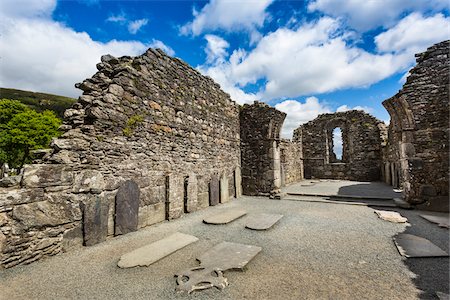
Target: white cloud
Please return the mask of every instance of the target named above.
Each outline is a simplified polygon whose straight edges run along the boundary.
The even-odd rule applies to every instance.
[[[145,19],[140,19],[132,21],[131,20],[128,24],[128,31],[132,34],[136,34],[143,26],[147,25],[148,21],[148,19],[144,18]]]
[[[361,110],[369,114],[373,112],[373,109],[371,107],[365,106],[359,106],[350,107],[347,105],[340,105],[336,110],[336,112],[343,112],[351,110]]]
[[[386,28],[392,26],[400,17],[406,13],[414,11],[425,12],[434,12],[449,8],[449,4],[447,0],[362,0],[351,0],[347,1],[337,0],[315,0],[308,5],[308,11],[320,11],[337,18],[341,18],[347,21],[351,27],[361,31],[370,30],[382,26]]]
[[[395,52],[393,53],[407,52],[411,54],[424,51],[433,44],[450,38],[450,17],[445,17],[441,14],[437,14],[428,18],[423,16],[419,13],[412,13],[403,19],[393,27],[375,37],[375,42],[378,50],[384,52]]]
[[[257,94],[263,101],[283,97],[295,97],[303,95],[322,93],[347,88],[368,86],[397,72],[406,68],[415,57],[387,54],[379,55],[368,53],[362,49],[346,44],[347,33],[339,31],[339,21],[329,18],[322,18],[317,22],[304,25],[296,30],[281,28],[263,37],[254,49],[243,57],[239,63],[230,64],[233,83],[242,86],[254,83],[261,79],[266,79],[265,87]]]
[[[0,3],[0,14],[10,18],[15,17],[24,17],[28,18],[33,17],[50,17],[52,12],[56,8],[57,0],[32,0],[34,1],[26,0],[2,0]]]
[[[153,39],[151,43],[147,46],[153,48],[158,48],[162,50],[167,54],[171,56],[173,56],[175,55],[175,51],[170,47],[165,44],[161,41],[159,40]]]
[[[316,97],[307,97],[304,103],[300,102],[296,100],[286,100],[282,102],[275,105],[275,108],[281,111],[286,113],[287,115],[282,128],[281,135],[284,138],[292,138],[293,130],[302,124],[314,119],[320,114],[326,113],[330,113],[331,109],[325,104],[320,102]]]
[[[126,18],[125,14],[121,13],[123,14],[116,15],[112,15],[106,19],[106,21],[116,23],[125,24],[127,22],[127,18]]]
[[[229,43],[221,37],[214,35],[209,34],[204,36],[207,41],[207,45],[205,49],[205,51],[207,55],[207,63],[223,63],[228,55],[228,53],[226,49],[229,47]]]
[[[230,31],[243,30],[251,32],[262,26],[267,16],[266,9],[274,0],[248,0],[244,1],[222,0],[212,0],[202,8],[200,12],[193,10],[194,20],[181,27],[180,32],[183,34],[190,34],[197,36],[205,32],[221,29],[229,32]]]
[[[0,21],[0,30],[2,34],[2,41],[0,45],[1,61],[0,86],[36,91],[46,92],[75,97],[81,94],[81,90],[75,89],[74,84],[92,76],[96,71],[96,65],[100,60],[101,55],[110,54],[115,56],[130,55],[137,55],[143,53],[150,46],[137,41],[122,41],[112,40],[106,43],[95,41],[85,32],[77,32],[65,25],[40,16],[46,15],[50,16],[55,6],[47,5],[48,11],[43,11],[42,6],[33,13],[40,18],[29,18],[34,14],[28,11],[25,18],[23,12],[12,16],[3,16]],[[155,40],[150,44],[164,49],[162,42]]]

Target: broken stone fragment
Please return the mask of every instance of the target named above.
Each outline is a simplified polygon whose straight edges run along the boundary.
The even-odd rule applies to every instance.
[[[401,216],[398,212],[388,211],[374,210],[374,212],[379,218],[390,222],[397,223],[404,223],[408,221],[408,219],[404,217]]]

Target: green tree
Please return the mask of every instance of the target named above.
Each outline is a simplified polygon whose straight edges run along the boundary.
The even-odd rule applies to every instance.
[[[46,111],[39,113],[26,107],[24,109],[18,101],[4,99],[0,101],[0,115],[2,116],[0,126],[0,162],[8,162],[13,167],[21,167],[26,163],[31,161],[30,154],[32,150],[40,149],[48,147],[52,138],[59,135],[58,129],[61,124],[61,120],[56,117],[54,113],[50,111]]]

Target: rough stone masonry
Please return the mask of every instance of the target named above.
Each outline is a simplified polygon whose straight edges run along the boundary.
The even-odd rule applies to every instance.
[[[242,195],[274,195],[286,184],[313,177],[372,181],[382,179],[404,189],[405,201],[428,209],[448,211],[449,59],[449,40],[435,45],[418,56],[418,65],[412,69],[403,90],[383,103],[391,115],[388,139],[384,124],[366,113],[358,111],[321,115],[314,120],[299,127],[295,132],[293,141],[280,139],[280,131],[286,115],[263,103],[239,106],[211,78],[203,76],[181,60],[167,56],[160,50],[150,49],[141,56],[116,58],[109,55],[103,56],[94,76],[77,85],[84,93],[65,114],[62,136],[52,142],[52,151],[38,163],[25,166],[21,175],[0,180],[0,269],[35,261],[81,245],[94,245],[114,236],[128,233],[164,220],[172,220],[199,209],[229,201]],[[343,158],[338,161],[333,151],[333,130],[341,127],[343,138]]]

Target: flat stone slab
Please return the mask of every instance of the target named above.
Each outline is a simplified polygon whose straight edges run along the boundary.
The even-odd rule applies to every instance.
[[[266,230],[270,228],[284,216],[280,214],[267,214],[263,213],[261,214],[254,214],[250,216],[251,217],[246,220],[246,228],[254,230]]]
[[[404,223],[408,221],[408,219],[404,217],[401,216],[398,212],[388,211],[374,210],[374,213],[377,214],[379,218],[390,222],[397,223]]]
[[[139,266],[148,266],[163,258],[188,245],[197,241],[199,241],[197,237],[177,232],[170,236],[150,244],[134,250],[133,251],[123,255],[118,262],[118,266],[121,268],[129,268]]]
[[[438,300],[450,300],[450,295],[442,292],[436,292],[436,296],[440,299]]]
[[[200,263],[200,266],[181,272],[176,275],[177,279],[177,291],[190,293],[196,290],[200,290],[214,287],[222,289],[228,285],[228,281],[223,275],[223,271],[231,269],[243,270],[243,269],[262,249],[261,247],[249,245],[227,242],[222,242],[197,258]]]
[[[426,215],[419,215],[423,218],[430,222],[438,224],[439,227],[448,228],[450,228],[450,226],[449,217],[442,216]]]
[[[207,217],[203,220],[204,223],[209,224],[220,225],[229,223],[247,214],[247,212],[243,210],[227,210],[227,211],[214,215]]]
[[[434,244],[428,240],[424,238],[409,234],[400,234],[394,237],[394,242],[398,250],[401,255],[409,258],[416,257],[448,257],[449,255],[444,251]]]

